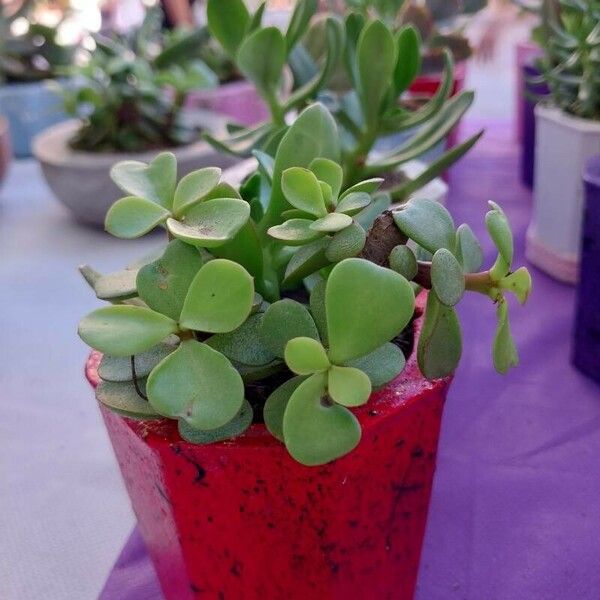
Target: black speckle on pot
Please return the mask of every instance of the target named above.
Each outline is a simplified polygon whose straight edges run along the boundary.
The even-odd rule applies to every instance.
[[[358,520],[353,520],[355,519],[348,521],[348,525],[352,528],[356,528],[358,525]]]
[[[236,577],[240,577],[243,566],[241,562],[239,561],[235,561],[230,568],[230,572]]]
[[[418,446],[416,447],[415,447],[411,453],[411,457],[415,458],[419,458],[423,456],[424,454],[424,452],[422,448]]]
[[[190,582],[190,590],[195,594],[199,594],[203,592],[204,590],[192,582]]]
[[[395,443],[395,447],[398,448],[404,447],[405,441],[404,439],[400,439]]]

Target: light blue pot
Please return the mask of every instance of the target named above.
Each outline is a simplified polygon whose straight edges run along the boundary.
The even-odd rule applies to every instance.
[[[10,83],[0,87],[0,113],[8,119],[13,152],[15,157],[26,157],[31,156],[31,141],[33,137],[46,128],[68,118],[63,111],[61,98],[51,87],[47,81],[27,83]]]

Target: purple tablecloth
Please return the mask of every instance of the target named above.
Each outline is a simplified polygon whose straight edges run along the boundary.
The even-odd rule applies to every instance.
[[[574,290],[533,269],[534,291],[526,307],[511,303],[511,322],[523,365],[503,378],[492,371],[490,351],[494,327],[494,307],[483,297],[470,295],[460,305],[464,336],[464,355],[445,409],[435,482],[418,584],[417,600],[599,600],[600,588],[600,388],[574,370],[569,362]],[[489,261],[493,252],[482,225],[488,198],[503,205],[515,229],[517,265],[523,263],[524,237],[531,205],[529,193],[519,184],[517,152],[509,123],[491,123],[481,143],[451,174],[451,193],[448,205],[457,222],[468,222],[481,237]],[[155,574],[137,529],[128,541],[101,594],[101,600],[163,600]],[[472,124],[463,128],[463,136],[475,129]]]

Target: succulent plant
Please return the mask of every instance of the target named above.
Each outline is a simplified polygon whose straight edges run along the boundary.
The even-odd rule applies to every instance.
[[[65,68],[72,64],[76,50],[76,45],[61,45],[57,40],[57,27],[51,27],[36,21],[33,13],[37,3],[33,0],[24,0],[16,11],[9,12],[9,6],[0,2],[0,81],[15,82],[37,81],[55,77],[61,74]],[[14,26],[17,21],[23,19],[27,20],[27,30],[18,34],[14,32]]]
[[[371,391],[387,384],[403,370],[406,360],[397,340],[411,331],[416,294],[423,287],[429,291],[423,326],[417,349],[418,363],[426,378],[450,376],[460,360],[462,340],[455,307],[466,290],[487,295],[497,307],[498,328],[493,347],[493,362],[501,373],[518,362],[508,322],[507,290],[525,303],[532,283],[526,268],[512,270],[513,239],[506,217],[498,205],[492,204],[485,223],[499,253],[491,269],[481,270],[482,252],[468,225],[456,227],[449,212],[437,202],[412,199],[399,210],[388,211],[378,188],[383,180],[374,178],[348,186],[340,162],[342,151],[337,123],[323,104],[314,104],[304,110],[280,139],[272,157],[263,156],[256,174],[238,191],[222,180],[219,168],[204,168],[177,181],[175,156],[164,152],[149,164],[126,160],[113,167],[112,178],[126,195],[107,213],[106,230],[120,238],[136,238],[159,226],[167,230],[167,248],[116,273],[101,274],[86,265],[81,271],[99,298],[112,304],[88,314],[78,326],[81,339],[104,354],[99,367],[98,401],[128,418],[174,418],[184,439],[201,444],[236,437],[254,422],[264,422],[271,434],[282,441],[295,459],[306,465],[320,465],[349,453],[360,441],[361,429],[352,409],[368,402]]]
[[[596,0],[558,0],[558,3],[546,0],[542,6],[542,24],[539,30],[547,33],[544,35],[540,34],[535,38],[543,46],[544,54],[537,64],[542,74],[541,79],[547,83],[551,100],[557,107],[566,112],[585,119],[600,120],[600,2]]]
[[[472,103],[473,93],[466,90],[450,99],[453,76],[453,63],[449,52],[444,52],[445,68],[444,80],[434,97],[418,109],[412,109],[399,101],[421,69],[420,36],[412,26],[405,26],[396,32],[379,20],[370,20],[354,12],[344,20],[332,16],[310,23],[316,9],[316,0],[300,0],[296,5],[286,32],[260,25],[264,4],[252,15],[241,0],[226,2],[208,0],[208,21],[211,32],[233,59],[242,73],[252,81],[270,108],[271,120],[249,129],[235,127],[227,139],[206,138],[218,148],[242,156],[265,153],[271,154],[287,128],[287,120],[297,111],[317,98],[327,104],[337,123],[342,142],[340,162],[343,168],[345,187],[367,178],[383,176],[399,169],[405,163],[422,155],[446,137]],[[477,134],[460,145],[448,151],[435,161],[415,180],[405,177],[390,190],[390,198],[396,202],[406,200],[410,194],[444,171],[475,144],[481,134]],[[372,151],[378,139],[401,132],[411,132],[410,137],[388,152],[378,155]],[[300,42],[314,30],[325,48],[321,63],[314,61]],[[344,69],[350,88],[336,93],[327,85],[339,69]],[[297,88],[287,98],[279,94],[289,66],[293,67]]]
[[[187,32],[177,31],[166,34],[161,32],[160,11],[149,9],[141,26],[127,35],[110,38],[99,35],[94,36],[95,48],[90,52],[88,61],[72,70],[76,83],[65,87],[63,91],[66,112],[82,119],[82,124],[71,142],[72,148],[96,152],[109,151],[140,151],[172,147],[192,142],[200,136],[197,126],[188,119],[182,109],[187,95],[191,90],[216,85],[217,77],[201,60],[190,58],[196,50],[202,31]]]

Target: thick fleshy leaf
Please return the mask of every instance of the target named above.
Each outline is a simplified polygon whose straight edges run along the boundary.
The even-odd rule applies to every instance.
[[[241,409],[244,398],[244,385],[241,377],[226,357],[204,344],[194,340],[186,340],[171,354],[155,367],[148,378],[146,389],[149,401],[158,413],[171,418],[181,418],[197,429],[215,429],[223,426],[233,419]]]
[[[252,219],[248,219],[244,226],[239,230],[233,238],[222,245],[211,249],[211,253],[216,257],[229,259],[240,264],[252,275],[256,278],[260,278],[263,271],[263,252],[260,240],[257,233],[256,228]]]
[[[226,424],[215,429],[205,430],[195,428],[186,421],[182,419],[178,421],[178,428],[180,436],[187,441],[196,444],[209,444],[221,441],[234,439],[242,434],[252,425],[253,413],[252,407],[247,400],[244,400],[241,408],[237,415],[230,421]]]
[[[320,238],[299,248],[291,258],[286,268],[283,284],[292,288],[299,283],[306,277],[318,271],[319,269],[328,265],[330,261],[326,256],[326,250],[330,243],[329,238]]]
[[[126,356],[133,355],[146,351],[160,342],[169,335],[177,331],[177,322],[148,308],[125,305],[116,305],[101,308],[94,311],[82,319],[79,325],[78,332],[83,341],[96,350],[115,356]]]
[[[383,386],[394,379],[404,369],[405,363],[405,359],[404,355],[398,346],[394,343],[388,342],[366,356],[345,363],[345,365],[359,369],[369,377],[373,388],[378,388]]]
[[[462,351],[462,341],[460,325],[454,308],[446,306],[439,301],[434,292],[430,291],[428,297],[425,315],[425,319],[418,345],[417,352],[418,363],[421,371],[429,380],[447,376],[453,373],[458,365]]]
[[[345,259],[356,256],[363,250],[366,240],[366,231],[354,220],[351,224],[333,235],[327,247],[326,254],[327,259],[332,262],[339,262]]]
[[[525,304],[528,298],[532,288],[532,280],[530,274],[526,267],[521,267],[516,271],[499,281],[499,288],[512,292],[521,304]]]
[[[214,259],[203,266],[192,281],[185,299],[179,323],[184,327],[198,331],[214,333],[225,333],[237,329],[248,317],[252,308],[254,296],[253,279],[241,265],[225,259]]]
[[[96,388],[95,394],[97,400],[107,407],[125,416],[133,418],[160,418],[160,416],[153,408],[148,401],[139,395],[132,381],[124,382],[118,382],[102,381]],[[141,381],[137,384],[143,394],[145,387],[145,382]]]
[[[297,388],[306,378],[301,376],[297,376],[288,380],[272,392],[267,399],[264,406],[263,413],[264,421],[267,428],[274,437],[283,442],[284,441],[283,432],[283,420],[286,407],[292,394]]]
[[[232,332],[221,334],[216,334],[205,341],[208,345],[217,350],[235,362],[251,366],[259,366],[271,363],[276,359],[276,355],[269,351],[265,344],[263,343],[259,333],[263,317],[263,313],[259,313],[250,316],[241,326]]]
[[[385,180],[382,178],[371,178],[355,184],[347,189],[343,193],[340,197],[340,200],[351,194],[355,193],[362,192],[369,194],[376,192],[383,182]]]
[[[488,202],[492,209],[486,215],[485,220],[487,230],[495,245],[501,257],[510,268],[513,258],[513,238],[509,223],[505,215],[500,206],[493,202]]]
[[[95,282],[94,288],[96,295],[99,299],[110,301],[119,301],[131,298],[137,296],[136,282],[137,270],[126,269],[121,271],[100,276]]]
[[[453,306],[457,304],[463,296],[465,289],[465,279],[461,265],[455,256],[448,249],[441,248],[434,253],[431,265],[431,276],[432,286],[439,300],[447,306]]]
[[[132,358],[133,358],[136,377],[141,378],[147,377],[153,368],[164,358],[176,349],[179,343],[179,339],[175,336],[169,336],[165,341],[144,352],[134,355],[136,356],[117,357],[106,354],[103,355],[98,368],[98,374],[101,379],[105,381],[120,382],[130,381],[133,379]]]
[[[335,233],[343,230],[352,224],[352,217],[342,213],[333,212],[326,215],[326,216],[316,220],[309,226],[312,230],[324,233]]]
[[[323,236],[324,234],[311,228],[313,221],[306,219],[291,219],[279,225],[275,226],[269,228],[268,233],[271,237],[281,241],[290,246],[303,245],[316,239]]]
[[[368,400],[371,393],[371,383],[369,378],[364,372],[357,368],[351,367],[342,367],[333,365],[328,372],[328,393],[332,400],[339,404],[349,407],[356,407],[365,404]]]
[[[328,345],[328,339],[325,302],[326,281],[320,277],[319,279],[312,289],[310,295],[310,302],[309,300],[310,311],[318,330],[321,339],[326,346]]]
[[[240,69],[256,86],[264,95],[273,94],[277,89],[285,63],[286,49],[284,37],[280,30],[275,27],[267,27],[255,31],[242,42],[238,49],[236,57],[236,64]]]
[[[141,198],[132,196],[121,199],[114,203],[106,214],[105,223],[105,227],[106,231],[115,236],[121,238],[130,239],[139,237],[147,233],[162,223],[170,216],[170,212],[166,209],[151,201]]]
[[[207,15],[208,25],[211,33],[218,41],[230,57],[234,57],[237,50],[243,39],[250,21],[250,16],[243,0],[208,0],[207,9]]]
[[[184,213],[196,203],[212,192],[218,184],[221,176],[221,169],[214,167],[207,167],[190,173],[181,179],[176,188],[174,196],[173,209],[174,214],[179,216]]]
[[[389,260],[390,268],[403,276],[410,281],[417,275],[418,269],[417,259],[412,249],[405,245],[397,245],[392,250],[389,256]]]
[[[299,337],[306,337],[318,340],[319,336],[315,322],[305,306],[291,299],[283,299],[270,305],[264,315],[261,328],[259,332],[263,343],[275,356],[284,357],[286,344],[292,339]]]
[[[102,274],[94,269],[90,266],[86,264],[80,266],[78,270],[86,282],[95,292],[95,288],[97,281],[99,281],[102,276]]]
[[[326,385],[326,373],[319,373],[313,375],[299,385],[292,395],[285,410],[283,422],[283,433],[286,446],[292,457],[304,465],[311,466],[325,464],[350,452],[358,445],[361,435],[360,424],[354,415],[345,407],[335,404],[324,402]]]
[[[370,195],[365,192],[352,192],[341,199],[336,209],[336,212],[346,214],[352,216],[358,213],[372,202]]]
[[[313,172],[307,169],[298,167],[293,167],[284,171],[281,182],[282,190],[288,202],[297,209],[301,210],[317,217],[321,217],[327,214],[323,196],[319,182]]]
[[[155,261],[141,268],[137,276],[137,288],[139,296],[150,308],[175,320],[179,320],[188,289],[196,274],[205,262],[196,248],[179,240],[172,240],[168,245],[162,257]]]
[[[421,66],[421,41],[419,33],[417,29],[410,24],[401,28],[396,35],[397,49],[397,59],[394,71],[394,83],[396,96],[402,94],[410,85],[419,73]]]
[[[295,45],[305,34],[311,19],[317,9],[317,0],[299,0],[293,10],[286,33],[286,43],[288,51],[294,47]]]
[[[453,251],[455,243],[455,233],[453,220],[449,212],[439,203],[431,200],[423,199],[415,199],[410,201],[401,209],[394,211],[393,218],[400,230],[411,239],[430,252],[434,253],[442,247]]]
[[[518,355],[511,332],[508,316],[508,306],[506,300],[502,299],[498,305],[497,310],[497,316],[498,322],[493,345],[493,360],[495,369],[500,373],[505,374],[510,368],[518,365],[519,361]]]
[[[362,259],[351,258],[338,263],[333,269],[328,279],[326,291],[326,305],[329,345],[329,355],[332,362],[339,364],[368,354],[398,335],[411,319],[414,309],[414,294],[410,285],[405,278],[392,271]]]
[[[310,163],[309,168],[315,175],[319,181],[324,182],[331,188],[332,196],[335,200],[338,198],[342,186],[343,178],[343,172],[342,167],[332,160],[324,158],[316,158]]]
[[[117,186],[128,194],[151,201],[167,209],[171,209],[177,176],[177,163],[175,155],[170,152],[163,152],[148,164],[137,161],[122,161],[113,166],[110,172],[111,178]]]
[[[456,256],[463,267],[464,273],[473,273],[478,272],[482,265],[483,261],[483,253],[480,244],[472,230],[467,224],[461,224],[456,231]]]
[[[291,371],[299,375],[309,375],[313,373],[325,370],[331,366],[325,350],[320,342],[312,338],[306,337],[299,337],[290,340],[285,347],[285,361]]]
[[[205,201],[193,207],[186,216],[185,221],[181,222],[171,218],[167,220],[167,228],[173,236],[187,243],[201,247],[210,248],[219,246],[234,238],[248,220],[250,213],[250,205],[243,200],[222,198]]]

